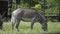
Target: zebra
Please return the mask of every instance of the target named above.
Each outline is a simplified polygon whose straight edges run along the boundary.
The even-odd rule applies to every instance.
[[[13,30],[14,28],[15,23],[16,25],[16,29],[19,31],[18,27],[20,22],[22,19],[23,18],[31,18],[32,19],[31,22],[31,29],[33,29],[33,26],[36,21],[37,21],[42,25],[42,29],[45,31],[47,31],[48,26],[47,25],[47,20],[44,14],[41,12],[37,10],[33,9],[27,9],[23,8],[19,8],[15,10],[12,12],[11,18],[12,28]]]

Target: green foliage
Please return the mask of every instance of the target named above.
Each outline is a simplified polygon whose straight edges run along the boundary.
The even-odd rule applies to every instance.
[[[58,2],[57,4],[56,0],[47,0],[47,5],[48,9],[45,10],[45,14],[49,16],[49,15],[52,16],[50,15],[54,16],[57,16],[59,14],[58,7]]]
[[[31,7],[37,9],[41,9],[41,5],[39,4],[37,4],[33,7]]]
[[[50,17],[46,19],[48,20],[46,21],[57,22],[58,22],[58,20],[51,17]]]
[[[21,8],[28,8],[29,5],[27,3],[23,4],[23,3],[18,6]]]
[[[54,16],[57,16],[59,13],[59,5],[58,7],[59,3],[58,5],[59,1],[60,0],[46,0],[46,8],[48,9],[45,9],[45,15],[50,16],[48,15],[52,16],[50,15]],[[20,4],[18,6],[17,4],[18,8],[33,8],[41,10],[42,8],[42,6],[44,2],[44,0],[21,0]],[[13,4],[12,8],[12,12],[15,8],[16,9],[16,4]],[[7,12],[10,13],[11,13],[11,11]]]

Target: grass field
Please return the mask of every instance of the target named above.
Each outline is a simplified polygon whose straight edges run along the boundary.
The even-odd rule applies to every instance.
[[[18,32],[15,27],[13,31],[12,31],[10,22],[4,22],[3,26],[3,30],[0,30],[0,34],[60,34],[60,22],[50,22],[49,20],[48,25],[48,32],[44,32],[41,27],[41,24],[37,23],[34,24],[33,30],[30,29],[30,22],[26,22],[22,21],[21,22],[19,26],[19,32]]]

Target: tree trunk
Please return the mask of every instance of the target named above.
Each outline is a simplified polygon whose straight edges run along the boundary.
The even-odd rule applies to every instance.
[[[59,15],[58,19],[60,23],[60,0],[58,0],[58,3]]]

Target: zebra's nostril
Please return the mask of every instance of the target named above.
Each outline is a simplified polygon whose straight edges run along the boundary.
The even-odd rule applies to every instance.
[[[45,31],[47,31],[47,27],[43,27],[41,28]]]

